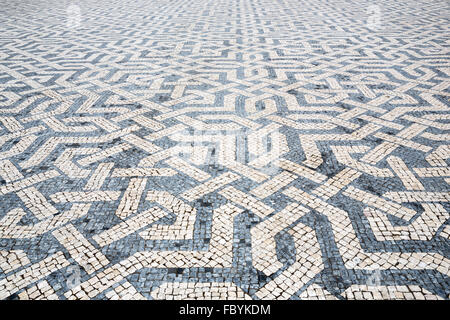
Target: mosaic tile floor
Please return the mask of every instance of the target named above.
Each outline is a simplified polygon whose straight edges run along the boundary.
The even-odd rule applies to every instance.
[[[450,291],[450,134],[450,18],[449,1],[356,1],[188,0],[44,1],[2,0],[0,16],[0,299],[449,299]]]

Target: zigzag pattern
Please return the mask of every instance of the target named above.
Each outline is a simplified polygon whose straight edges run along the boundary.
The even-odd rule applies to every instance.
[[[0,299],[450,299],[450,181],[449,110],[450,82],[449,9],[447,1],[381,1],[374,7],[359,1],[180,0],[162,1],[131,0],[64,3],[53,1],[9,1],[2,4],[0,34]]]

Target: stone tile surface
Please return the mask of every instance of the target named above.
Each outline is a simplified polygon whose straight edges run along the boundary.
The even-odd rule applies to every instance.
[[[421,299],[449,299],[450,291],[450,108],[450,13],[448,1],[419,1],[267,0],[172,0],[24,1],[0,1],[0,299]]]

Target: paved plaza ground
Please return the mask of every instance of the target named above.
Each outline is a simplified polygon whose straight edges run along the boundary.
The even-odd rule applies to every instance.
[[[0,299],[450,299],[450,10],[448,1],[258,0],[130,0],[62,1],[0,0]]]

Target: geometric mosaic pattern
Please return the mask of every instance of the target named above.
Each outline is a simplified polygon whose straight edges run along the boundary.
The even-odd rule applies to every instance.
[[[347,1],[195,0],[35,1],[1,1],[0,22],[0,299],[449,299],[450,291],[450,108],[450,30],[448,1]]]

